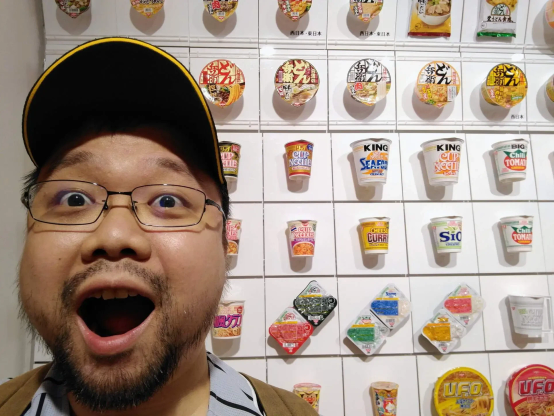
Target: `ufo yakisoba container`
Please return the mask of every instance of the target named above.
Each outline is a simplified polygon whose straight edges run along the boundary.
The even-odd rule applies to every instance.
[[[234,14],[238,6],[238,0],[203,0],[205,9],[212,17],[218,21],[222,22],[229,18],[230,16]]]
[[[230,105],[237,101],[243,94],[245,87],[245,78],[241,69],[231,61],[222,59],[210,62],[202,69],[199,79],[199,84],[206,99],[210,102],[221,107],[225,107]]]
[[[376,60],[372,59],[363,59],[356,62],[350,69],[347,76],[347,88],[353,98],[357,101],[368,106],[373,106],[387,95],[391,87],[391,76],[389,71],[383,64]]]
[[[283,63],[277,70],[274,82],[276,91],[283,100],[296,107],[302,106],[312,99],[316,94],[319,88],[319,76],[317,71],[313,65],[307,61],[300,59],[290,59]]]

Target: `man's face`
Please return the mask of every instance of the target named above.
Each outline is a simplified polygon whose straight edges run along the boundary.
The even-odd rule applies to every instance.
[[[31,323],[49,346],[77,399],[93,409],[120,409],[147,400],[167,379],[183,357],[201,348],[225,284],[225,254],[222,242],[222,215],[215,207],[207,206],[201,223],[193,227],[173,229],[150,228],[140,225],[132,212],[130,196],[110,195],[108,202],[109,207],[94,224],[82,226],[56,226],[28,220],[28,231],[20,268],[20,295],[23,307]],[[188,170],[187,165],[167,147],[164,132],[144,129],[130,134],[101,135],[84,140],[66,153],[62,162],[54,172],[38,180],[79,180],[97,183],[112,191],[130,191],[139,186],[151,184],[170,184],[183,185],[203,190],[209,198],[219,201],[216,186],[208,181],[199,182]]]

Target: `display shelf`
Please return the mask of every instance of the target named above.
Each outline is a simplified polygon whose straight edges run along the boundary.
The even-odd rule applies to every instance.
[[[537,189],[538,199],[544,201],[554,201],[554,134],[531,134],[531,145],[534,162],[535,177]]]
[[[535,131],[554,131],[554,102],[548,98],[545,87],[550,78],[554,75],[554,55],[538,55],[526,54],[526,72],[529,82],[527,99],[528,123],[528,130]],[[554,33],[554,29],[550,30]]]
[[[531,53],[550,54],[554,53],[554,28],[550,27],[546,21],[545,16],[545,7],[547,3],[546,1],[529,1],[529,7],[527,21],[525,43],[525,53]]]
[[[231,218],[242,219],[242,227],[239,245],[239,252],[237,256],[233,256],[228,259],[229,275],[235,277],[263,276],[263,210],[262,204],[256,203],[232,203],[231,208]]]

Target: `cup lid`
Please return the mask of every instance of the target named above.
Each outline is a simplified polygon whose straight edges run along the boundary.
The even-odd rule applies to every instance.
[[[509,221],[514,221],[523,219],[524,220],[533,220],[534,218],[534,216],[522,215],[520,216],[515,216],[503,217],[499,220],[502,222]]]
[[[359,219],[360,223],[374,221],[383,221],[390,222],[390,218],[388,217],[367,217],[365,218]]]
[[[454,142],[460,142],[460,144],[464,144],[464,140],[460,138],[457,138],[453,137],[451,138],[443,138],[430,140],[422,143],[421,146],[422,147],[437,142],[445,141]]]

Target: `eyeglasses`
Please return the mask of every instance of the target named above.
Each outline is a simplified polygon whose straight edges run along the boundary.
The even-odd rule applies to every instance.
[[[104,187],[96,183],[72,180],[51,180],[37,183],[29,187],[24,193],[22,201],[29,211],[32,218],[37,221],[50,224],[63,225],[86,225],[94,223],[99,219],[103,211],[108,209],[108,199],[110,195],[128,195],[131,199],[132,209],[138,221],[145,226],[158,227],[187,227],[197,225],[201,220],[207,206],[215,206],[221,213],[226,221],[226,216],[219,204],[208,198],[205,193],[197,189],[181,185],[161,184],[146,185],[138,187],[129,192],[119,192],[109,191]]]

